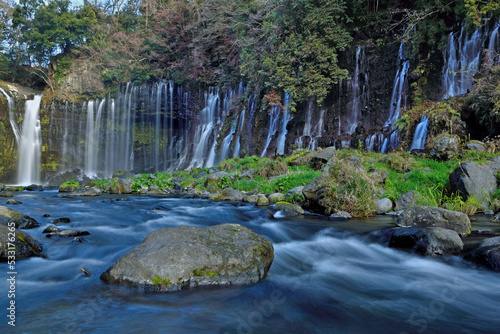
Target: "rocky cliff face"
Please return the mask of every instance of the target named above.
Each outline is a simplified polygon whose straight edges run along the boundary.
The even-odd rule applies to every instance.
[[[114,96],[80,103],[54,101],[41,107],[40,120],[42,127],[42,165],[41,169],[44,181],[53,173],[78,168],[90,175],[106,176],[118,169],[133,169],[140,171],[170,170],[216,164],[225,158],[248,155],[267,155],[289,153],[298,147],[314,149],[320,146],[331,146],[334,142],[338,146],[356,145],[373,133],[382,132],[389,110],[393,79],[398,67],[397,45],[380,48],[373,45],[363,45],[347,52],[342,58],[341,65],[349,70],[351,80],[339,83],[321,106],[312,100],[298,105],[297,110],[293,115],[286,116],[286,112],[262,108],[262,97],[253,95],[246,96],[244,85],[223,91],[201,87],[179,87],[169,82],[138,86],[122,85]],[[15,137],[11,127],[3,126],[1,139],[6,142],[2,147],[3,168],[0,179],[6,182],[15,182],[16,148]],[[65,94],[90,93],[87,83],[95,79],[88,70],[82,69],[83,73],[72,73],[63,84]],[[2,99],[0,118],[3,124],[9,124],[11,116],[6,105],[6,100]],[[22,101],[16,101],[16,122],[22,121]]]
[[[114,94],[102,99],[89,99],[83,103],[54,101],[41,106],[40,117],[42,132],[42,180],[47,181],[52,175],[61,171],[81,169],[86,175],[108,177],[116,170],[133,169],[138,172],[150,172],[216,165],[225,158],[248,155],[269,155],[289,153],[298,148],[314,149],[334,145],[340,147],[361,145],[372,150],[380,151],[383,140],[392,133],[388,121],[395,77],[402,67],[402,58],[398,51],[401,45],[394,43],[383,46],[364,44],[345,52],[340,59],[341,66],[348,69],[351,79],[337,84],[321,106],[312,100],[299,104],[295,113],[271,108],[262,104],[262,97],[247,93],[244,84],[225,90],[200,86],[180,87],[169,81],[143,85],[122,84]],[[15,183],[16,143],[12,129],[5,96],[0,95],[0,120],[3,125],[0,130],[2,169],[0,169],[0,182]],[[93,93],[88,87],[95,79],[90,68],[70,74],[63,86],[67,101],[73,100],[67,94]],[[22,122],[23,102],[18,100],[15,105],[15,122]],[[403,92],[408,85],[405,79]]]

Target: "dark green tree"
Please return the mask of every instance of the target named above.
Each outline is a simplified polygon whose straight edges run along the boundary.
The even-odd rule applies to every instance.
[[[243,73],[258,80],[263,80],[267,89],[277,89],[281,92],[288,92],[295,102],[300,102],[314,96],[317,102],[321,102],[340,79],[348,78],[348,71],[340,68],[338,64],[338,53],[347,48],[352,39],[345,27],[349,19],[345,14],[345,5],[343,0],[317,0],[313,1],[297,0],[275,1],[276,6],[271,8],[263,23],[266,30],[260,43],[269,43],[269,47],[263,46],[253,48],[248,46],[243,50],[242,59],[242,65]],[[255,78],[255,73],[259,73],[261,78]]]
[[[28,54],[27,61],[40,65],[44,65],[48,63],[51,56],[61,53],[66,53],[70,51],[73,46],[82,44],[88,39],[90,32],[89,27],[96,22],[95,12],[89,6],[85,6],[75,9],[70,9],[70,0],[52,0],[46,3],[42,0],[20,0],[19,5],[15,6],[12,23],[14,28],[19,28],[22,33],[18,43],[25,44]]]

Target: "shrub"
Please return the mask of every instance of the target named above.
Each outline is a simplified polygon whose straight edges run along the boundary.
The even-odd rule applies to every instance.
[[[326,214],[330,214],[334,211],[345,211],[356,217],[363,217],[372,215],[375,211],[375,189],[372,182],[368,177],[365,172],[353,166],[349,163],[345,164],[336,164],[336,166],[330,169],[331,183],[327,185],[326,195],[321,201],[323,206],[328,208]]]
[[[269,178],[269,177],[282,175],[288,173],[288,168],[286,164],[281,160],[280,159],[272,160],[269,159],[262,167],[260,170],[260,176],[264,177],[265,178]]]

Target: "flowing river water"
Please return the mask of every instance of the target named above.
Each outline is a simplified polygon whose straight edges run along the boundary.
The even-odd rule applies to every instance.
[[[24,203],[11,208],[33,217],[41,223],[41,227],[26,231],[44,244],[43,257],[17,261],[16,299],[16,327],[8,330],[22,333],[343,333],[499,333],[500,326],[500,274],[477,267],[457,257],[427,258],[392,249],[368,236],[369,232],[394,226],[394,218],[382,217],[344,222],[335,222],[312,216],[289,219],[269,219],[263,209],[248,205],[235,205],[196,199],[164,198],[129,196],[127,201],[116,201],[117,196],[102,196],[91,198],[58,198],[55,189],[41,192],[19,192],[15,197]],[[182,225],[209,226],[222,223],[239,223],[272,240],[275,248],[275,258],[267,278],[256,285],[218,288],[199,288],[167,294],[149,293],[102,283],[99,278],[118,258],[137,245],[153,230]],[[41,233],[51,220],[60,217],[69,217],[71,222],[58,227],[89,231],[84,243],[72,242],[72,238],[50,239]],[[6,278],[0,280],[1,307],[4,311],[8,307]],[[500,225],[484,221],[481,226],[500,232]],[[7,263],[0,263],[3,276],[8,275]],[[0,328],[6,328],[8,319],[4,316]],[[89,278],[82,273],[82,267],[91,273]]]

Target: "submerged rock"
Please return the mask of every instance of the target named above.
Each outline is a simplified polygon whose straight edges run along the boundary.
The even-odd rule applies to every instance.
[[[58,218],[51,221],[52,224],[66,223],[70,223],[71,221],[71,219],[66,217],[61,217],[63,218]]]
[[[6,204],[11,205],[18,205],[23,203],[14,199],[10,199],[6,201]]]
[[[42,245],[37,241],[29,235],[23,231],[17,230],[16,229],[14,233],[8,226],[0,225],[0,261],[7,261],[13,259],[8,256],[15,256],[16,261],[17,260],[34,256],[40,256],[42,249]],[[14,245],[14,249],[11,247],[9,247],[9,243]]]
[[[280,216],[276,213],[280,213],[284,216],[287,217],[291,217],[295,216],[304,215],[305,212],[304,212],[303,208],[296,204],[292,204],[287,202],[280,201],[282,202],[277,202],[273,208],[271,208],[275,211],[273,215],[274,218],[279,218]]]
[[[389,247],[395,248],[407,249],[415,253],[429,256],[444,255],[455,255],[462,252],[464,245],[458,233],[452,230],[439,227],[418,228],[412,227],[396,229],[390,238]]]
[[[48,227],[44,229],[42,233],[56,233],[61,231],[60,229],[53,225],[49,225]]]
[[[62,193],[61,193],[56,196],[64,198],[69,197],[67,198],[74,197],[89,197],[98,196],[100,195],[98,191],[92,188],[81,188],[83,189],[78,189],[72,192]]]
[[[87,231],[82,231],[68,230],[64,230],[66,231],[55,232],[51,232],[46,234],[46,237],[74,237],[86,235],[90,235],[91,234]]]
[[[247,228],[237,224],[222,224],[206,228],[187,226],[158,230],[149,234],[142,243],[123,256],[105,272],[100,277],[105,283],[129,285],[155,291],[174,291],[204,285],[223,285],[255,283],[265,278],[272,263],[274,255],[274,250],[271,242]]]
[[[334,220],[347,220],[352,218],[352,216],[347,212],[343,211],[339,211],[330,215],[329,219]]]
[[[500,271],[500,237],[490,238],[484,239],[481,243],[478,248],[468,253],[464,258],[475,262],[479,264],[487,267],[495,271]]]
[[[415,206],[404,212],[398,218],[397,225],[403,227],[439,227],[453,230],[460,234],[470,234],[471,230],[471,223],[468,216],[461,212],[453,211],[435,207],[423,206]]]

